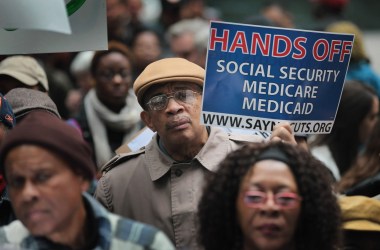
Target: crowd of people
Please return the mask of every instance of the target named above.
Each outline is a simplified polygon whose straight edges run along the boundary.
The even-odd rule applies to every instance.
[[[205,0],[149,0],[156,9],[152,12],[141,0],[107,0],[108,50],[98,51],[3,56],[0,63],[0,249],[76,249],[233,250],[380,249],[380,139],[379,102],[380,78],[371,66],[359,26],[348,20],[344,20],[344,12],[349,0],[314,0],[312,12],[318,23],[314,30],[341,33],[352,33],[356,35],[345,84],[331,133],[304,137],[295,136],[289,122],[281,122],[274,127],[268,139],[259,135],[228,132],[221,128],[202,125],[200,120],[210,20],[220,20],[220,12],[206,5]],[[297,27],[292,13],[279,2],[269,2],[258,13],[242,19],[244,23],[290,28]],[[139,150],[121,150],[145,129],[151,130],[153,135]]]

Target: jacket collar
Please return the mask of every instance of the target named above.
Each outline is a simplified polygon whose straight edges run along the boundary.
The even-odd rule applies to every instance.
[[[194,158],[192,161],[197,161],[204,167],[210,171],[215,172],[217,168],[220,161],[224,159],[227,154],[229,150],[228,135],[222,130],[218,128],[211,127],[210,135],[206,143],[200,151]],[[164,153],[159,148],[157,135],[155,135],[145,149],[145,162],[150,174],[151,180],[155,181],[159,179],[163,176],[170,170],[172,165],[176,162]]]

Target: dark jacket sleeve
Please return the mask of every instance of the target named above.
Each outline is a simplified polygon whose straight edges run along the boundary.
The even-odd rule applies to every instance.
[[[378,174],[361,182],[345,191],[345,195],[349,196],[359,195],[371,197],[378,195],[380,192],[380,173],[378,173]]]

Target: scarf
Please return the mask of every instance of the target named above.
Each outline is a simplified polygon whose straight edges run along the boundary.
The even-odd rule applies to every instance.
[[[133,91],[129,90],[126,100],[126,104],[120,113],[115,113],[102,104],[97,97],[94,89],[91,89],[87,94],[84,100],[84,105],[89,127],[93,138],[94,148],[97,166],[99,168],[109,160],[114,154],[111,149],[108,140],[106,127],[118,131],[124,131],[123,143],[129,140],[141,127],[140,113],[142,110]]]

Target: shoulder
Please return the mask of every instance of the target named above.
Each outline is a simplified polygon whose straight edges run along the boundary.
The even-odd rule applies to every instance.
[[[174,249],[174,247],[166,235],[156,228],[152,226],[139,222],[130,219],[124,218],[114,214],[108,215],[114,218],[110,219],[117,225],[112,226],[115,230],[113,234],[118,242],[122,241],[128,246],[135,245],[135,247],[141,247],[141,249],[165,249],[169,250]]]
[[[110,211],[114,211],[115,202],[117,203],[122,201],[114,197],[122,195],[124,191],[128,188],[129,184],[132,180],[136,178],[135,174],[136,170],[141,169],[141,165],[143,161],[138,158],[143,155],[145,151],[143,149],[138,151],[126,154],[117,155],[113,158],[105,165],[101,169],[102,176],[98,181],[94,195],[97,200]]]
[[[113,169],[130,160],[133,159],[137,158],[145,154],[145,147],[144,147],[139,150],[128,153],[119,154],[115,156],[109,161],[104,165],[102,166],[101,171],[103,174],[103,175],[107,173]]]

